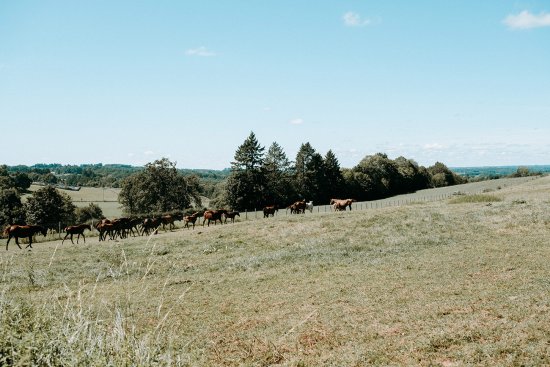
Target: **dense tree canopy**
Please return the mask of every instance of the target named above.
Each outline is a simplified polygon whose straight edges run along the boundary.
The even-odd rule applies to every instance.
[[[123,206],[125,212],[129,214],[158,213],[164,213],[177,210],[183,210],[193,205],[200,206],[201,202],[198,185],[198,180],[192,177],[186,177],[179,173],[175,166],[175,162],[171,162],[166,158],[155,161],[146,165],[144,170],[135,173],[124,180],[119,197],[119,201]]]
[[[29,224],[41,225],[48,228],[57,229],[62,228],[75,223],[75,207],[71,199],[67,194],[61,193],[51,186],[46,186],[36,191],[29,197],[24,205],[26,216],[26,222]]]
[[[223,194],[218,194],[214,202],[219,205],[228,205],[232,208],[242,210],[246,209],[251,210],[274,204],[281,206],[286,206],[299,199],[313,200],[315,204],[327,204],[331,198],[353,198],[359,200],[372,200],[415,191],[431,187],[460,183],[465,181],[439,162],[428,169],[407,158],[399,157],[394,160],[382,153],[365,156],[353,169],[342,169],[335,155],[330,149],[323,158],[309,142],[303,143],[298,150],[294,164],[289,161],[280,145],[275,142],[269,148],[266,155],[262,154],[264,150],[252,132],[244,143],[237,148],[230,176],[223,186]]]
[[[76,218],[75,223],[81,224],[82,223],[86,223],[104,218],[102,210],[99,206],[94,203],[90,203],[88,206],[76,208]]]

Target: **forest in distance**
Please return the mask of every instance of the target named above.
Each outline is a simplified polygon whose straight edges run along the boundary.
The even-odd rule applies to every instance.
[[[48,184],[62,184],[70,186],[107,187],[119,188],[123,179],[145,168],[141,166],[135,166],[124,164],[85,163],[76,165],[56,163],[50,164],[38,163],[31,165],[24,165],[6,166],[9,173],[27,173],[34,182],[40,182]],[[516,174],[520,168],[525,168],[532,173],[550,173],[550,165],[511,165],[509,166],[450,167],[453,172],[470,180],[478,180],[493,179],[510,176]],[[211,169],[177,169],[184,175],[195,175],[204,181],[215,183],[222,181],[228,177],[231,172],[230,167],[221,170]]]

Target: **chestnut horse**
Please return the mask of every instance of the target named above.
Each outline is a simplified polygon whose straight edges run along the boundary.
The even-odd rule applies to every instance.
[[[22,249],[19,243],[18,238],[29,238],[29,244],[25,248],[32,248],[32,238],[36,233],[40,233],[44,236],[48,235],[47,234],[47,228],[41,226],[35,225],[11,225],[4,230],[4,234],[8,236],[8,239],[6,245],[6,250],[8,250],[8,246],[10,241],[13,236],[17,245],[21,249]]]
[[[357,201],[354,199],[331,199],[330,201],[330,205],[333,205],[334,210],[337,211],[345,211],[348,206],[351,212],[352,209],[352,203]]]
[[[208,227],[210,223],[213,220],[215,225],[217,220],[219,220],[221,225],[222,223],[223,225],[222,219],[222,215],[226,215],[227,214],[227,210],[223,209],[218,209],[220,210],[209,210],[205,211],[203,217],[204,217],[202,226],[203,226],[207,219],[208,221]]]
[[[189,223],[192,223],[193,227],[193,229],[195,228],[195,224],[199,214],[200,213],[196,212],[191,215],[187,216],[184,216],[183,220],[184,222],[184,227],[190,228],[189,227]]]
[[[77,233],[77,243],[78,245],[79,237],[82,235],[85,244],[85,237],[84,232],[87,228],[90,232],[91,230],[91,225],[87,224],[81,224],[79,225],[69,226],[64,229],[66,233],[65,237],[63,238],[62,243],[63,245],[64,240],[69,236],[72,243],[74,244],[73,239],[73,235]]]

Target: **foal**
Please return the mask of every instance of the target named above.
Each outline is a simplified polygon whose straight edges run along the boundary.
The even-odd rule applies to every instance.
[[[91,225],[87,224],[79,224],[81,225],[68,226],[63,230],[67,233],[62,241],[62,245],[64,241],[69,236],[72,243],[74,244],[73,239],[73,235],[78,235],[77,238],[77,245],[81,234],[84,239],[84,244],[85,242],[85,237],[84,232],[87,228],[90,232],[91,230]]]

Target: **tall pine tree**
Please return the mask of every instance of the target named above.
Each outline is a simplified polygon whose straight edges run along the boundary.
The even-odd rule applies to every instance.
[[[240,210],[250,210],[262,207],[264,200],[263,193],[265,185],[265,176],[263,168],[264,160],[264,153],[265,148],[260,145],[254,133],[252,131],[247,139],[238,148],[234,157],[236,159],[232,163],[232,171],[227,181],[226,190],[226,201],[233,209]]]
[[[265,173],[266,183],[264,197],[266,205],[276,205],[283,206],[290,202],[294,198],[292,180],[292,170],[291,163],[288,159],[281,146],[275,141],[269,148],[265,157],[263,168]]]
[[[324,160],[324,164],[326,184],[326,195],[324,199],[328,201],[332,198],[339,197],[341,196],[344,190],[344,180],[338,160],[334,153],[330,149],[326,155]]]

